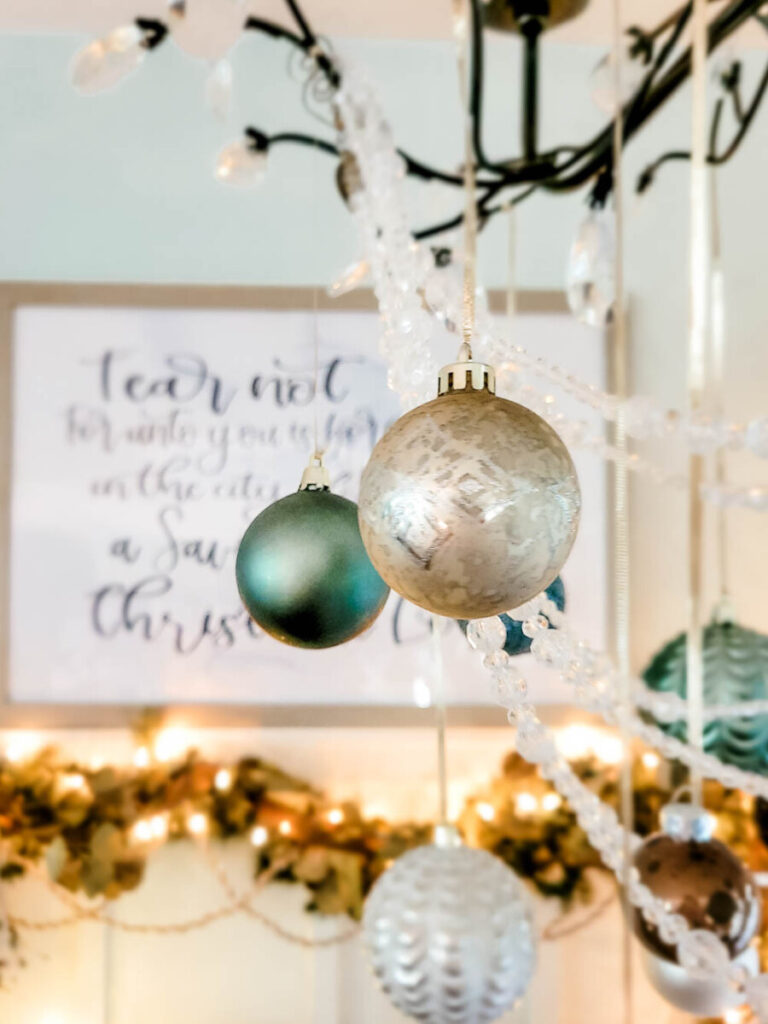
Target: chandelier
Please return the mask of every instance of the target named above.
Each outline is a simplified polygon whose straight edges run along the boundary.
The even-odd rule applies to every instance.
[[[470,63],[467,96],[475,176],[475,206],[480,230],[491,218],[537,192],[558,194],[589,186],[591,207],[603,207],[613,188],[614,139],[611,121],[588,140],[541,149],[538,140],[540,44],[543,32],[580,14],[588,0],[469,0]],[[629,27],[625,33],[624,78],[620,102],[623,144],[634,138],[655,114],[691,75],[692,49],[681,42],[691,19],[692,3],[687,2],[652,28]],[[483,121],[486,80],[484,45],[487,31],[519,34],[523,47],[521,98],[522,135],[518,153],[501,157],[489,155]],[[89,45],[79,56],[72,78],[84,92],[111,84],[136,66],[146,53],[163,44],[190,15],[190,0],[171,0],[167,21],[138,17],[133,24]],[[330,43],[315,31],[297,0],[285,0],[289,21],[286,25],[250,15],[234,27],[258,33],[287,44],[302,56],[306,64],[305,97],[335,106],[334,98],[342,84],[342,70]],[[741,62],[733,61],[718,75],[718,95],[712,109],[707,160],[712,166],[724,163],[738,150],[754,120],[768,85],[768,65],[750,97],[742,96]],[[352,156],[326,137],[287,130],[269,135],[256,126],[247,126],[240,144],[262,166],[268,150],[279,145],[308,146],[338,159],[337,184],[345,199],[357,186],[359,174]],[[768,14],[761,13],[765,0],[729,0],[707,26],[709,54],[752,19],[768,29]],[[399,148],[405,173],[412,179],[463,189],[466,177],[459,171],[439,167]],[[594,99],[612,120],[616,97],[608,82],[615,53],[599,64],[592,86]],[[660,154],[640,175],[635,186],[642,192],[651,184],[658,169],[668,161],[689,159],[690,151],[680,149]],[[463,208],[447,220],[414,227],[415,239],[428,239],[461,226],[466,214]],[[236,152],[225,157],[221,177],[237,178]]]

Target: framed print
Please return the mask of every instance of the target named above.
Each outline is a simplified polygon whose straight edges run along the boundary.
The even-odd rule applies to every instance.
[[[378,349],[378,316],[369,293],[354,293],[343,303],[313,296],[312,290],[8,285],[3,292],[4,445],[10,462],[4,483],[8,575],[4,606],[4,688],[8,709],[45,705],[74,720],[112,720],[127,708],[180,705],[280,722],[338,712],[363,720],[400,720],[430,705],[435,684],[429,615],[392,595],[374,627],[348,644],[319,652],[291,648],[262,633],[249,619],[238,598],[233,563],[240,538],[251,519],[269,503],[296,489],[314,443],[315,421],[334,491],[355,500],[360,474],[374,444],[400,412]],[[580,533],[563,575],[570,614],[578,631],[604,642],[606,499],[602,462],[574,452],[584,500]],[[525,346],[601,385],[606,372],[603,339],[564,315],[560,295],[522,295],[516,329]],[[488,682],[456,623],[444,623],[445,690],[450,704],[467,712],[489,706]],[[540,701],[558,700],[558,688],[526,655],[520,659]]]

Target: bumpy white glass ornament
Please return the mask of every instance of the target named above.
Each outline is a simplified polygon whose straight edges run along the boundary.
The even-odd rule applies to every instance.
[[[180,48],[193,57],[209,59],[217,59],[225,55],[238,39],[243,29],[247,13],[243,0],[171,0],[169,7],[169,26],[173,40]]]
[[[559,573],[575,538],[580,513],[580,492],[574,467],[564,443],[547,423],[529,409],[496,396],[493,369],[486,364],[464,360],[442,368],[437,399],[420,406],[400,418],[378,442],[361,477],[359,504],[361,535],[371,561],[388,584],[406,599],[437,614],[461,620],[495,615],[522,604],[546,588]]]
[[[443,830],[442,844],[422,847],[404,854],[377,882],[366,900],[363,919],[364,934],[374,972],[388,998],[403,1013],[427,1024],[484,1024],[499,1017],[516,1002],[525,991],[535,968],[535,936],[526,896],[520,881],[502,861],[483,850],[468,848],[451,841],[451,830]]]
[[[260,185],[265,176],[267,168],[267,150],[256,148],[243,138],[226,146],[218,155],[215,170],[215,177],[220,182],[242,188],[251,188]]]
[[[581,322],[590,326],[601,327],[605,324],[614,299],[614,245],[611,213],[606,210],[591,210],[578,229],[570,250],[566,274],[566,290],[568,302],[572,312]]]
[[[104,37],[93,41],[75,54],[70,67],[70,80],[75,89],[82,94],[94,94],[114,87],[140,64],[147,52],[142,31],[136,24],[130,24],[114,30]]]

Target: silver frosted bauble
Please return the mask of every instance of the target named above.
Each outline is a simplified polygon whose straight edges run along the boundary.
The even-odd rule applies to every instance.
[[[430,845],[405,853],[375,884],[364,905],[363,928],[372,966],[385,994],[400,1011],[426,1024],[484,1024],[498,1018],[524,994],[532,975],[536,960],[534,931],[526,895],[519,880],[503,862],[487,852],[458,845]]]
[[[720,979],[694,977],[678,964],[656,955],[649,950],[643,949],[643,965],[648,978],[655,990],[672,1005],[687,1013],[697,1017],[720,1017],[728,1008],[737,1006],[744,1002],[744,996]],[[731,961],[732,965],[743,967],[749,976],[756,976],[759,972],[759,955],[753,947],[749,947]]]
[[[361,534],[372,563],[390,587],[411,602],[437,614],[456,619],[471,619],[501,614],[528,601],[552,583],[567,558],[576,535],[580,509],[580,489],[570,454],[556,432],[533,411],[495,395],[493,369],[485,364],[465,361],[445,367],[440,374],[439,397],[402,416],[377,443],[360,479],[359,510]]]

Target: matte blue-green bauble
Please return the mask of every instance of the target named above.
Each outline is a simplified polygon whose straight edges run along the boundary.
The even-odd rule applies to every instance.
[[[504,612],[498,616],[506,628],[506,639],[503,650],[509,655],[513,656],[528,653],[531,647],[532,640],[523,633],[522,622],[512,618]],[[545,589],[546,596],[555,603],[559,610],[563,611],[565,607],[565,590],[562,580],[559,576]],[[466,635],[468,620],[456,620],[462,630]],[[550,623],[550,628],[556,628]]]
[[[730,621],[712,621],[703,631],[704,704],[732,704],[768,698],[768,637]],[[768,774],[768,715],[741,718],[735,717],[709,721],[705,724],[704,739],[705,750],[727,763],[746,770]],[[686,663],[686,634],[681,634],[665,646],[653,659],[643,674],[648,687],[661,692],[673,692],[684,698],[687,692]],[[682,740],[686,737],[686,723],[681,721],[661,726],[670,734]]]
[[[355,503],[328,490],[305,489],[290,495],[269,506],[255,518],[246,531],[237,553],[236,578],[241,598],[250,615],[263,630],[284,643],[304,648],[327,648],[346,642],[361,633],[373,623],[387,600],[389,589],[371,564],[361,539]]]

